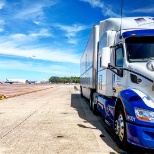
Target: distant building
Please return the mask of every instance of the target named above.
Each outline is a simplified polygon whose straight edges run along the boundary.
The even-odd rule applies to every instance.
[[[6,79],[5,83],[9,83],[12,84],[17,83],[24,84],[29,83],[28,80],[24,79]]]

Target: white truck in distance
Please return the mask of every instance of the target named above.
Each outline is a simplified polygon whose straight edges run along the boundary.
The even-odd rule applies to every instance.
[[[114,131],[121,145],[125,146],[128,142],[132,144],[146,148],[154,149],[154,17],[129,17],[125,18],[115,18],[111,18],[101,21],[99,25],[94,25],[84,52],[81,59],[80,68],[81,66],[80,85],[81,95],[89,99],[90,101],[90,108],[95,114],[98,110],[103,115],[107,124],[114,129]]]

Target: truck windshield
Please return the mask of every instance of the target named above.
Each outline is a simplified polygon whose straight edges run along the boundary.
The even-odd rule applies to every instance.
[[[154,60],[154,36],[150,36],[146,37],[130,37],[126,39],[126,44],[127,58],[129,62],[147,62],[149,60]]]

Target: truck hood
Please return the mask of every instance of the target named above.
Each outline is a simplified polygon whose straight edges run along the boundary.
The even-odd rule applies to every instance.
[[[147,62],[143,62],[145,63],[131,63],[128,65],[128,69],[133,72],[137,74],[145,79],[141,84],[136,84],[135,88],[134,86],[132,87],[130,85],[130,88],[133,88],[133,89],[143,100],[146,105],[151,108],[154,108],[154,70],[150,71],[147,67]]]
[[[138,73],[152,81],[154,81],[154,71],[149,70],[147,67],[147,62],[143,62],[145,63],[130,63],[128,66],[129,69],[137,73]]]

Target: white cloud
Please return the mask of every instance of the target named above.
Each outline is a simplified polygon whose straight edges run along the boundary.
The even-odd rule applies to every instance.
[[[40,16],[42,16],[43,15],[42,8],[44,6],[40,5],[36,5],[32,7],[33,6],[31,6],[27,8],[21,9],[20,12],[15,15],[15,18],[21,19],[25,19],[24,20],[31,18],[29,19],[35,19],[35,17]]]
[[[2,7],[5,6],[5,0],[1,0],[0,3],[0,9],[4,8]]]
[[[47,0],[41,1],[33,1],[33,3],[30,1],[25,0],[24,2],[23,0],[23,5],[21,7],[18,12],[16,12],[14,17],[18,19],[24,19],[22,20],[33,19],[34,21],[36,20],[38,22],[36,19],[39,18],[39,19],[43,18],[44,15],[43,8],[48,7],[50,7],[56,4],[58,2],[54,1]]]
[[[69,49],[65,47],[61,47],[50,45],[48,43],[48,46],[42,45],[38,43],[38,38],[43,37],[53,37],[51,33],[46,29],[42,28],[44,29],[40,29],[40,31],[36,32],[32,32],[26,35],[21,33],[17,34],[9,35],[0,37],[0,54],[12,55],[16,56],[31,57],[34,55],[36,56],[35,59],[49,60],[50,61],[62,62],[79,63],[80,55],[76,53],[75,49]],[[72,29],[68,27],[69,34],[70,33],[75,33],[83,29],[80,25],[79,27],[76,27],[75,30],[70,30]],[[71,44],[74,44],[78,41],[74,38],[71,40],[70,38],[69,40]],[[72,36],[72,34],[69,35]]]
[[[43,28],[41,29],[37,32],[32,32],[26,35],[24,34],[19,33],[17,34],[13,34],[9,36],[1,37],[0,38],[1,38],[0,42],[6,43],[10,43],[11,41],[15,46],[15,44],[18,45],[22,45],[27,44],[31,42],[36,40],[41,37],[51,37],[53,36],[51,32],[48,31],[50,30]]]
[[[2,17],[5,21],[9,21],[11,18],[11,23],[14,19],[27,20],[31,20],[36,24],[42,24],[45,19],[45,15],[44,10],[45,8],[49,8],[57,4],[59,0],[38,0],[34,1],[28,0],[12,1],[8,2],[5,0],[0,0],[0,10],[4,8],[7,13],[6,12],[4,17],[3,15],[5,14],[1,14],[1,19]],[[5,8],[3,7],[6,6]]]
[[[91,3],[89,4],[93,7],[98,7],[103,8],[104,6],[104,4],[99,0],[79,0],[81,1]]]
[[[80,60],[79,54],[77,54],[73,53],[73,50],[69,49],[64,49],[48,48],[37,48],[29,50],[28,49],[29,54],[32,53],[36,56],[36,59],[51,60],[49,61],[63,62],[78,63],[79,63],[79,58]]]
[[[2,32],[6,29],[4,29],[5,21],[2,19],[0,19],[0,32]]]
[[[62,30],[63,30],[67,32],[67,36],[69,37],[73,37],[74,36],[79,32],[83,30],[87,29],[87,26],[85,26],[74,24],[72,26],[68,26],[59,24],[55,25],[60,28]]]
[[[66,66],[61,65],[61,63],[59,64],[52,64],[46,65],[43,63],[33,61],[35,62],[29,62],[29,60],[25,61],[15,60],[1,60],[0,70],[1,69],[15,69],[27,71],[39,72],[46,73],[55,74],[61,76],[79,76],[79,74],[77,73],[72,73],[74,72],[69,70],[72,68],[69,68]]]
[[[14,39],[20,39],[26,37],[26,35],[24,34],[14,34],[10,36]]]
[[[131,11],[135,13],[137,12],[138,13],[149,13],[154,12],[154,7],[150,7],[152,8],[149,7],[147,8],[141,8]]]
[[[78,43],[78,39],[67,38],[69,39],[66,41],[70,44],[72,44],[76,45]]]
[[[95,8],[96,7],[101,8],[102,12],[103,15],[106,16],[115,17],[119,17],[119,14],[115,13],[112,9],[112,6],[110,5],[105,4],[99,0],[80,0],[80,1],[89,3],[91,6]]]
[[[0,49],[0,54],[10,55],[26,57],[33,57],[33,55],[35,55],[35,59],[47,60],[57,62],[66,62],[75,63],[79,63],[80,57],[80,55],[75,53],[74,50],[74,49],[61,48],[61,49],[54,47],[43,47],[45,48],[38,46],[30,46],[24,45],[26,46],[19,44],[22,42],[17,43],[16,41],[14,42],[10,40],[2,42],[1,40],[0,44],[1,48]],[[18,37],[16,38],[20,40],[19,38],[20,38],[19,36],[23,37],[25,36],[19,35],[18,35],[14,37]],[[26,40],[22,41],[25,42],[25,41]]]
[[[38,21],[32,21],[37,25],[39,25],[41,23]]]
[[[76,37],[77,33],[84,30],[88,28],[89,27],[81,25],[75,24],[71,25],[73,26],[69,26],[58,24],[54,25],[67,33],[64,35],[66,36],[68,40],[67,41],[68,43],[73,44],[77,44],[78,41],[77,38],[73,38]]]
[[[104,12],[102,9],[102,13],[106,16],[115,17],[119,17],[120,15],[120,13],[118,14],[113,11],[111,6],[107,6],[109,7],[107,8],[108,7],[104,8]]]
[[[1,63],[0,68],[3,69],[24,69],[28,70],[25,68],[31,68],[32,64],[31,66],[29,62],[29,64],[27,63],[23,63],[19,61],[15,60],[1,60]]]
[[[1,19],[0,22],[1,25],[4,25],[5,23],[3,19]]]
[[[45,37],[52,36],[52,35],[48,30],[48,29],[43,28],[37,33],[32,33],[28,36],[36,37],[40,37],[38,36]]]
[[[2,28],[0,28],[0,32],[3,32],[5,30]]]

